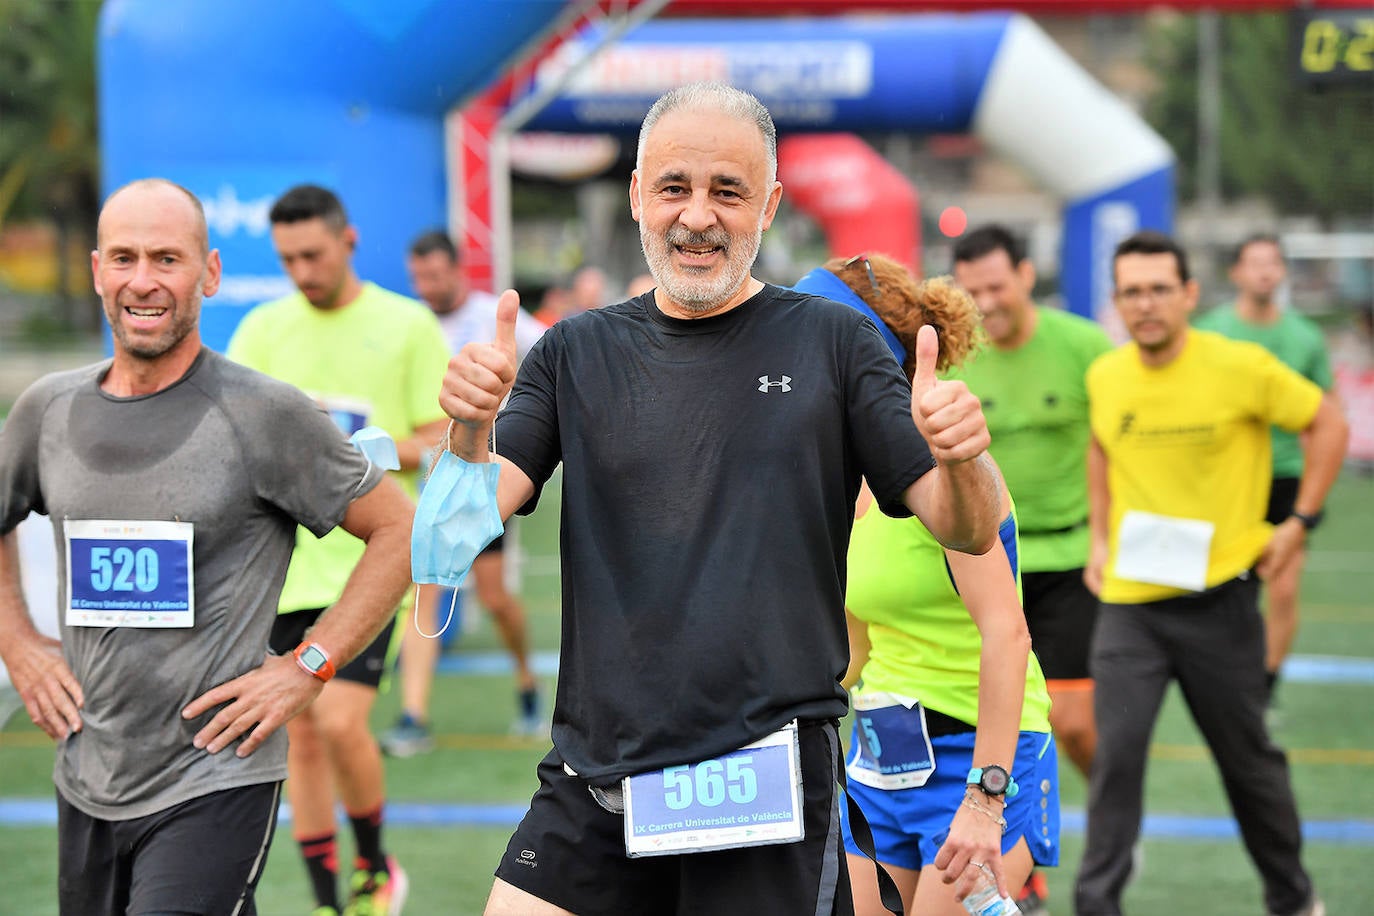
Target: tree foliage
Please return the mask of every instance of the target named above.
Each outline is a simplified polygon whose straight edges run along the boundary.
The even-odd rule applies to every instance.
[[[63,209],[94,201],[98,166],[96,119],[95,66],[95,36],[100,6],[99,0],[0,0],[0,87],[0,189],[0,221],[11,207],[20,215],[31,215],[56,207]]]
[[[1220,17],[1221,113],[1219,135],[1222,197],[1264,196],[1286,213],[1313,213],[1327,220],[1347,216],[1368,219],[1374,216],[1374,79],[1365,85],[1317,91],[1299,86],[1293,75],[1290,19],[1286,13],[1225,15]],[[1197,194],[1196,154],[1198,143],[1198,28],[1195,16],[1175,17],[1158,27],[1151,40],[1151,59],[1163,82],[1146,115],[1179,155],[1179,193],[1188,200]]]
[[[0,0],[0,227],[11,217],[45,219],[56,225],[59,239],[60,290],[67,295],[75,279],[67,276],[69,246],[77,241],[86,250],[93,235],[98,202],[98,155],[95,42],[101,0]],[[74,313],[78,303],[68,294],[66,320],[89,324],[88,315]]]

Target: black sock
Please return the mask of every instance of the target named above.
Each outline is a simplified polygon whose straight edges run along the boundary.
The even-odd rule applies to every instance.
[[[386,856],[382,848],[381,838],[383,815],[383,806],[379,804],[374,811],[358,815],[349,814],[356,842],[358,867],[374,872],[387,870]]]
[[[339,906],[337,891],[337,854],[336,837],[333,832],[322,836],[298,839],[316,901],[317,907],[331,907],[337,910]]]
[[[538,692],[536,687],[522,688],[519,692],[519,701],[522,716],[528,719],[532,719],[536,717],[538,712]]]

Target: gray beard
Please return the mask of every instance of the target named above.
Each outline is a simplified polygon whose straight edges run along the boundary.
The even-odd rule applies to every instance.
[[[705,233],[693,233],[675,226],[659,238],[651,236],[644,223],[640,223],[641,248],[647,265],[659,288],[671,302],[693,315],[708,314],[727,302],[747,281],[761,243],[764,214],[761,212],[756,230],[747,236],[733,237],[723,230]],[[686,278],[674,272],[671,262],[671,250],[677,246],[707,246],[720,246],[726,254],[726,269],[720,276],[706,285],[692,281],[689,273]],[[744,255],[737,262],[732,253]]]

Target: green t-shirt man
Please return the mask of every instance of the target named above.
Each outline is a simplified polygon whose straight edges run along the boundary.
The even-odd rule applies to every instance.
[[[1231,303],[1211,309],[1195,321],[1195,327],[1216,332],[1233,339],[1258,343],[1276,356],[1286,365],[1327,391],[1333,387],[1333,378],[1324,337],[1319,327],[1307,318],[1290,310],[1280,311],[1276,321],[1266,324],[1247,321],[1238,314],[1235,305]],[[1296,478],[1302,476],[1303,456],[1297,435],[1274,427],[1272,435],[1273,478]]]
[[[300,292],[257,306],[242,319],[226,352],[231,359],[300,388],[326,410],[347,436],[366,426],[380,427],[398,442],[414,436],[416,428],[445,418],[437,402],[450,353],[439,324],[428,306],[367,282],[358,297],[344,307],[328,310],[315,308]],[[339,529],[320,539],[300,528],[279,605],[280,613],[332,606],[363,552],[364,543]],[[416,494],[416,471],[397,472],[397,479],[413,498]]]
[[[1022,550],[1021,567],[1024,572],[1051,572],[1084,567],[1089,549],[1086,455],[1090,438],[1085,373],[1092,361],[1113,347],[1107,335],[1097,323],[1060,310],[1036,306],[1037,322],[1031,339],[1015,349],[1005,350],[988,345],[948,377],[963,380],[980,399],[992,439],[990,452],[1000,467],[1018,507]]]

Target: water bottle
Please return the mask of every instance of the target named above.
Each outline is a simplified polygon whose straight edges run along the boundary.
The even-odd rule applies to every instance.
[[[964,909],[974,916],[1019,916],[1020,912],[1015,902],[1010,898],[1001,896],[990,871],[985,867],[979,867],[977,878],[972,889],[962,902]]]

